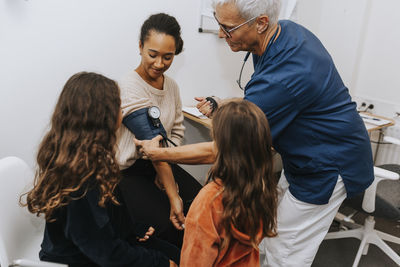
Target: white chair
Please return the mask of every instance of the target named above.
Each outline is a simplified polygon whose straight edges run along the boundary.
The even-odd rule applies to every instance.
[[[363,226],[355,229],[328,233],[325,238],[326,239],[355,238],[361,239],[361,243],[352,266],[354,267],[358,266],[360,260],[362,255],[366,255],[368,252],[369,244],[373,244],[377,246],[395,262],[400,266],[400,256],[382,240],[400,244],[400,238],[388,234],[377,230],[374,228],[375,224],[374,214],[376,205],[376,200],[381,201],[381,199],[377,197],[376,192],[378,183],[383,180],[399,180],[399,174],[394,172],[383,169],[378,167],[374,167],[375,178],[370,187],[366,190],[362,200],[362,210],[369,214]],[[398,209],[391,209],[390,213],[392,217],[393,212],[400,212]],[[358,225],[352,224],[356,227]],[[379,212],[382,213],[381,209]]]
[[[32,172],[25,162],[18,158],[14,157],[7,157],[0,160],[0,217],[0,267],[18,266],[31,267],[44,266],[42,267],[51,266],[58,267],[67,265],[53,263],[43,262],[39,260],[38,255],[43,237],[44,226],[45,222],[43,218],[39,218],[28,212],[27,208],[19,206],[19,198],[21,194],[26,192],[31,188],[34,176]]]

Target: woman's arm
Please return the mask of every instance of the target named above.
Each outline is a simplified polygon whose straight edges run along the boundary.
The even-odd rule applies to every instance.
[[[179,91],[178,85],[176,85],[175,96],[175,118],[171,131],[171,137],[170,137],[173,142],[179,146],[182,144],[185,128],[183,124],[184,118],[182,110],[182,104],[180,96]]]
[[[186,145],[178,147],[163,148],[159,147],[159,143],[162,138],[161,136],[157,136],[151,140],[139,140],[135,139],[135,143],[138,147],[143,155],[149,159],[153,161],[166,161],[171,163],[190,164],[194,165],[197,164],[212,164],[215,160],[215,153],[214,142],[205,142],[193,144]]]
[[[157,175],[165,189],[165,190],[170,202],[170,219],[175,228],[179,230],[183,230],[183,226],[185,219],[183,212],[183,203],[177,191],[177,188],[171,167],[167,162],[159,161],[153,161],[153,165],[157,173]]]

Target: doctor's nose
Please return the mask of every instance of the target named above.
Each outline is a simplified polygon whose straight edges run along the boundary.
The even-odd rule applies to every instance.
[[[225,32],[221,29],[221,28],[220,26],[218,33],[218,37],[221,38],[229,38]]]

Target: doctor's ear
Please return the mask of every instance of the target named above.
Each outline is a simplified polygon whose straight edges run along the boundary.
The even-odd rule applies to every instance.
[[[260,15],[256,20],[257,33],[258,32],[260,34],[266,31],[268,27],[269,23],[269,19],[268,16],[264,15]]]

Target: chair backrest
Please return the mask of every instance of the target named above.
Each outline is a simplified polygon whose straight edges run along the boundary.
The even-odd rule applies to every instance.
[[[31,188],[34,177],[32,171],[25,162],[18,158],[14,157],[7,157],[0,160],[0,251],[0,266],[9,266],[14,259],[22,258],[38,260],[38,254],[43,236],[43,231],[45,222],[43,218],[39,218],[34,215],[29,213],[27,209],[20,206],[19,201],[20,196]]]

